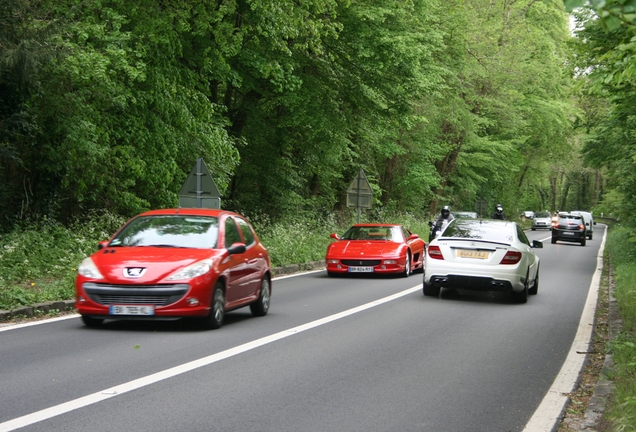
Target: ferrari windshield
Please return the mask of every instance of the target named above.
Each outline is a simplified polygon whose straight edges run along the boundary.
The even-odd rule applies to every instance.
[[[216,248],[219,230],[217,217],[182,215],[155,215],[135,218],[124,227],[108,245],[112,247],[119,246],[149,246],[195,248]]]
[[[387,240],[400,242],[405,241],[398,226],[353,226],[344,233],[342,237],[343,240]]]

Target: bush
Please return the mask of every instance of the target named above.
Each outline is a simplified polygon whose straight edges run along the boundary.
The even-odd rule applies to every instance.
[[[110,237],[116,229],[126,221],[122,218],[108,213],[90,215],[88,219],[75,221],[70,227],[65,227],[54,221],[46,219],[17,227],[9,233],[0,235],[0,309],[13,309],[20,306],[46,301],[71,299],[74,295],[73,283],[78,264],[97,249],[97,243]]]
[[[11,309],[39,302],[71,299],[74,295],[74,281],[78,264],[97,249],[98,242],[109,238],[125,222],[124,218],[108,213],[94,213],[85,219],[76,221],[70,227],[65,227],[54,221],[45,220],[18,227],[7,234],[0,235],[0,309]],[[273,267],[307,263],[324,259],[327,247],[332,240],[329,233],[342,233],[351,225],[357,222],[357,217],[352,213],[345,216],[332,214],[319,216],[306,214],[293,216],[273,224],[266,216],[254,215],[249,217],[264,245],[268,248]],[[427,221],[422,220],[409,213],[396,213],[378,210],[363,214],[362,222],[382,222],[403,224],[426,240],[429,235]]]

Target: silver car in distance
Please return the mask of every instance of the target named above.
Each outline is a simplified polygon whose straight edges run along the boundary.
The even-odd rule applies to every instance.
[[[540,259],[534,254],[534,249],[543,247],[542,242],[535,240],[530,242],[521,228],[514,222],[495,220],[473,219],[454,219],[440,236],[427,245],[424,268],[423,290],[424,296],[438,296],[442,287],[481,291],[501,291],[510,293],[512,301],[516,303],[526,303],[530,294],[538,294]]]

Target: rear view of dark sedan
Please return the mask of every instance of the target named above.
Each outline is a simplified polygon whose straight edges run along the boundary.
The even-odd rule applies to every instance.
[[[559,241],[575,242],[580,243],[581,246],[585,246],[587,234],[584,220],[581,215],[577,215],[562,213],[560,213],[557,220],[552,227],[551,232],[552,232],[551,243],[555,244]]]

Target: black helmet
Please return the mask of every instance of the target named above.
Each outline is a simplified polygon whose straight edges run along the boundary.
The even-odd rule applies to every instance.
[[[450,207],[448,206],[444,206],[441,211],[441,214],[444,219],[448,218],[450,214]]]
[[[497,204],[496,209],[497,213],[499,213],[503,212],[503,208],[501,204]]]

